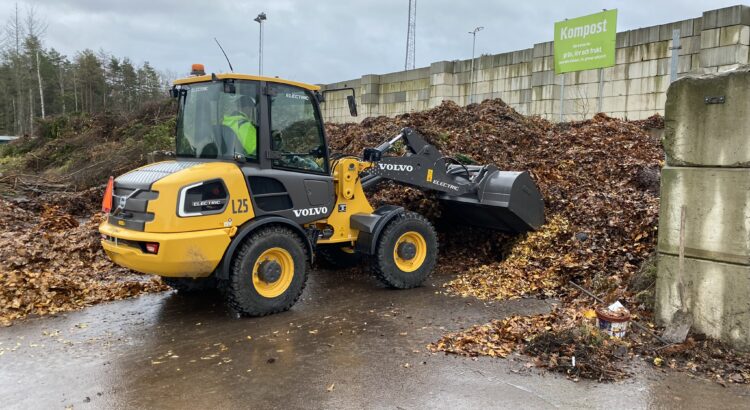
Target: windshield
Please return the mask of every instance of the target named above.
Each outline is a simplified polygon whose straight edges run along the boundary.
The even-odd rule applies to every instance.
[[[211,82],[182,85],[181,90],[176,138],[176,154],[181,157],[204,158],[217,158],[232,159],[237,154],[242,155],[251,161],[257,159],[258,143],[258,82],[234,80],[234,91],[231,85],[223,82]]]

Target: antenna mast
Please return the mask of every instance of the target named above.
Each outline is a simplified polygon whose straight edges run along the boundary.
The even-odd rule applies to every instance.
[[[233,68],[229,59],[223,48],[215,36],[214,38],[215,42],[216,42],[223,54],[229,66],[231,72],[234,72]]]
[[[406,55],[405,62],[405,70],[414,69],[415,67],[415,40],[416,18],[416,12],[417,0],[409,0],[408,24],[407,35]]]

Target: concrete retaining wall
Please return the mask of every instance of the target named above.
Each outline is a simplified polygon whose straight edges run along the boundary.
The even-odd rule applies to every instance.
[[[686,208],[685,236],[685,267],[683,279],[687,292],[687,306],[693,317],[695,330],[720,339],[738,348],[750,350],[750,122],[750,105],[747,94],[750,89],[750,69],[742,67],[730,72],[679,79],[669,88],[666,107],[667,128],[664,139],[667,166],[662,170],[660,217],[658,250],[660,254],[658,265],[656,316],[663,323],[669,323],[674,312],[681,307],[677,290],[677,274],[681,207]],[[724,103],[706,103],[706,97],[712,98],[711,102],[718,102],[717,97],[724,97]]]
[[[616,42],[616,66],[565,74],[564,100],[563,104],[565,121],[592,117],[600,109],[612,116],[639,119],[658,113],[663,114],[669,79],[673,29],[680,29],[681,46],[679,50],[678,73],[713,73],[728,70],[749,62],[750,40],[750,8],[743,5],[705,12],[697,18],[617,33]],[[553,42],[538,43],[528,49],[492,55],[484,55],[474,59],[475,71],[472,91],[471,60],[440,61],[423,68],[380,75],[366,75],[356,79],[325,85],[324,89],[355,87],[360,116],[353,118],[349,115],[344,92],[329,94],[323,108],[326,121],[337,122],[359,121],[369,116],[391,116],[435,107],[447,99],[462,105],[491,98],[500,98],[525,115],[538,115],[556,121],[560,119],[562,75],[554,74]],[[600,93],[600,75],[604,79]]]

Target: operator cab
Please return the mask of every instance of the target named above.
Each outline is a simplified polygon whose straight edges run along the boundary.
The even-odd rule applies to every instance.
[[[329,157],[321,113],[318,104],[320,97],[317,86],[274,78],[230,73],[193,76],[176,81],[171,95],[178,100],[178,112],[175,155],[178,159],[205,161],[218,160],[236,162],[246,176],[254,208],[257,215],[270,214],[287,217],[301,224],[313,221],[331,213],[335,201],[334,188],[329,163]]]

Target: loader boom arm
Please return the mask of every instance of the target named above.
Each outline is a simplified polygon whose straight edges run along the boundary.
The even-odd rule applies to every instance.
[[[433,190],[456,196],[476,191],[477,187],[469,169],[448,157],[443,156],[436,147],[426,142],[419,133],[409,128],[404,128],[398,135],[375,148],[366,148],[364,154],[364,160],[373,163],[373,167],[369,170],[369,174],[362,178],[362,184],[364,189],[372,188],[379,182],[385,179],[412,186],[425,190]],[[384,157],[383,155],[402,139],[407,151],[405,155],[396,157]],[[494,166],[489,165],[487,169],[492,170]]]
[[[398,135],[375,148],[366,148],[362,159],[370,165],[361,177],[361,184],[364,189],[373,188],[382,180],[389,180],[427,191],[437,191],[439,199],[454,213],[469,224],[514,233],[519,233],[539,229],[544,222],[544,202],[538,188],[528,172],[500,171],[494,164],[480,165],[464,165],[453,159],[445,156],[434,146],[426,142],[419,133],[409,128],[404,128]],[[403,141],[407,152],[401,156],[382,156],[399,141]]]

